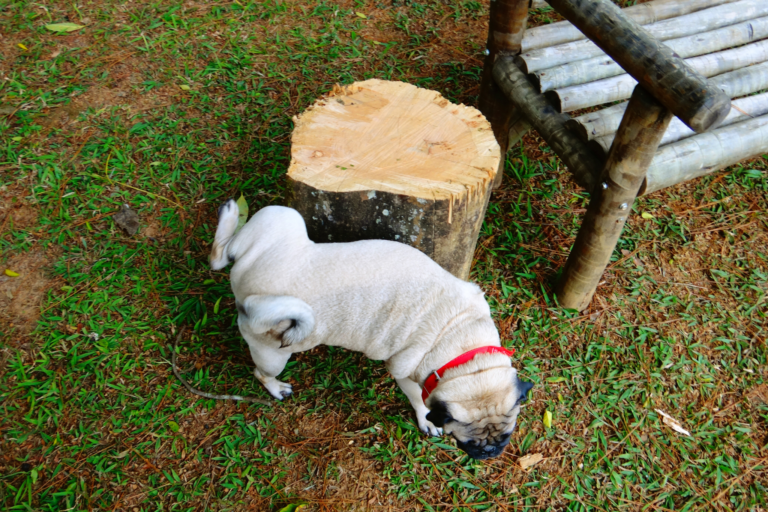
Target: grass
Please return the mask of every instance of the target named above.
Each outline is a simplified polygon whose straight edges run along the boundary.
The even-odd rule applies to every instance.
[[[282,1],[33,3],[12,0],[0,6],[4,50],[0,58],[0,265],[21,275],[0,279],[0,501],[7,510],[273,510],[303,502],[309,510],[768,510],[768,350],[766,346],[768,274],[767,158],[642,198],[631,219],[591,308],[580,316],[559,310],[550,292],[574,239],[588,196],[574,186],[560,162],[534,133],[509,154],[504,185],[494,193],[482,232],[472,277],[485,289],[506,345],[517,348],[515,365],[536,386],[508,450],[498,459],[480,463],[466,457],[447,439],[426,438],[417,431],[408,403],[380,364],[342,350],[320,349],[295,357],[281,378],[294,384],[295,397],[270,407],[200,399],[187,393],[171,374],[169,345],[178,325],[191,326],[178,358],[187,378],[209,392],[267,396],[252,377],[250,356],[236,329],[234,304],[226,272],[210,272],[206,259],[220,201],[242,192],[254,209],[283,200],[292,118],[334,85],[373,77],[405,81],[440,91],[452,101],[476,104],[488,5],[476,2]],[[142,218],[139,234],[129,238],[110,218],[126,202]],[[88,26],[68,35],[53,35],[43,25],[66,20]],[[675,416],[693,436],[678,435],[662,422],[656,408]],[[545,458],[532,469],[521,470],[517,458],[537,452]],[[533,23],[551,22],[552,12],[534,13]],[[552,429],[541,424],[546,409],[554,415]]]

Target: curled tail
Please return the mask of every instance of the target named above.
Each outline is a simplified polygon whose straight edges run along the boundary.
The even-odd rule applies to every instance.
[[[238,308],[255,334],[263,334],[274,330],[276,335],[281,341],[281,348],[302,341],[313,331],[315,321],[312,309],[307,303],[295,297],[285,296],[250,295],[242,302],[242,309]]]
[[[219,270],[223,268],[230,262],[232,258],[227,252],[227,246],[237,229],[239,212],[238,207],[234,199],[230,199],[222,204],[219,209],[219,217],[218,224],[211,252],[209,256],[210,265],[213,270]]]

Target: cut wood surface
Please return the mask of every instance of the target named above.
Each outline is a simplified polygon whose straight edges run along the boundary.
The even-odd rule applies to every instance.
[[[744,160],[768,153],[768,116],[760,117],[691,137],[663,147],[656,154],[647,173],[646,183],[640,193],[646,194],[714,172]]]
[[[768,114],[768,93],[764,93],[758,95],[745,97],[732,102],[732,108],[729,114],[719,127],[723,127],[731,125]],[[695,135],[696,134],[676,117],[671,122],[660,143],[663,146]],[[602,154],[607,155],[615,137],[615,133],[595,138],[594,141]]]
[[[741,0],[736,2],[726,4],[644,26],[643,28],[658,40],[664,41],[702,33],[768,15],[768,0]],[[605,54],[596,44],[588,40],[582,40],[524,52],[520,55],[519,65],[525,72],[529,73],[589,58],[598,57]]]
[[[547,142],[570,170],[579,184],[589,191],[593,188],[596,175],[601,167],[601,162],[589,151],[584,142],[566,128],[565,123],[571,118],[566,114],[558,113],[528,80],[526,76],[516,65],[512,56],[501,56],[494,65],[494,75],[495,81],[523,114],[527,120]]]
[[[636,23],[622,14],[620,9],[609,0],[548,0],[553,7],[582,31],[638,81],[639,85],[696,132],[702,132],[715,126],[725,118],[730,108],[730,100],[717,88],[709,84],[705,78],[690,67],[670,49],[651,35]]]
[[[768,89],[768,61],[708,79],[711,83],[715,84],[731,98],[736,98]],[[601,110],[576,117],[568,121],[568,128],[576,133],[584,140],[590,140],[614,133],[618,128],[627,105],[625,102]]]
[[[624,8],[623,12],[629,17],[641,25],[645,25],[691,13],[707,8],[737,1],[739,0],[656,0]],[[565,43],[585,39],[584,34],[568,21],[562,21],[527,29],[522,45],[522,50],[526,51],[553,46]],[[534,8],[541,8],[549,5],[543,0],[534,0]]]
[[[768,16],[708,32],[666,41],[666,45],[683,58],[699,56],[742,45],[763,39],[768,37]],[[625,74],[624,69],[606,55],[600,57],[582,60],[569,64],[534,72],[535,80],[542,92],[593,82],[602,79]],[[722,58],[729,58],[726,54]]]
[[[484,212],[501,155],[489,124],[477,109],[453,104],[437,93],[407,84],[372,79],[336,89],[295,119],[288,176],[290,185],[289,204],[300,212],[306,221],[310,238],[317,242],[341,242],[365,239],[388,239],[403,242],[422,250],[454,275],[467,278]]]
[[[564,113],[626,99],[630,96],[637,82],[633,77],[627,74],[617,76],[593,82],[559,89],[546,93],[553,104]],[[706,77],[710,77],[755,64],[768,61],[768,40],[757,42],[737,48],[691,58],[685,60],[686,64],[695,71]]]

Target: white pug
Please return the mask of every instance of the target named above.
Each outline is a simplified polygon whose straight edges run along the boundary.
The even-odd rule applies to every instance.
[[[232,199],[220,206],[219,221],[210,257],[211,268],[218,271],[232,261],[231,282],[238,311],[238,324],[256,366],[254,374],[274,398],[281,400],[292,393],[292,385],[276,380],[292,354],[323,344],[362,352],[371,359],[382,360],[414,408],[420,430],[431,435],[441,435],[443,430],[454,436],[459,447],[477,460],[499,455],[508,443],[521,406],[533,384],[520,381],[508,355],[500,352],[500,339],[480,287],[454,277],[417,249],[392,241],[372,240],[349,243],[316,244],[309,240],[303,218],[293,209],[273,205],[258,211],[237,234],[238,207]],[[477,355],[464,355],[469,360],[445,370],[441,367],[478,347]],[[426,380],[433,389],[421,390]]]

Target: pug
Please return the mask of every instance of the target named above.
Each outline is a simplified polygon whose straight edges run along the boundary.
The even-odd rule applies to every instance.
[[[254,375],[274,398],[281,400],[292,393],[292,386],[277,379],[292,354],[324,344],[361,352],[371,359],[382,360],[414,409],[420,431],[435,436],[449,434],[456,439],[458,447],[477,460],[498,456],[508,444],[521,407],[533,385],[520,380],[507,351],[500,347],[500,339],[480,287],[454,277],[417,249],[397,242],[380,240],[316,244],[308,238],[304,220],[296,210],[274,205],[259,210],[238,232],[238,207],[233,199],[220,206],[218,224],[210,256],[211,269],[220,270],[232,262],[231,285],[236,301],[239,329],[247,343],[255,365]]]

